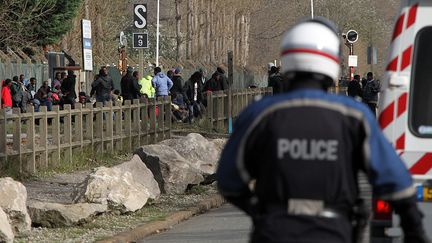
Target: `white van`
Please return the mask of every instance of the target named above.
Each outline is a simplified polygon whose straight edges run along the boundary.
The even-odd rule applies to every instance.
[[[417,182],[421,183],[432,179],[432,0],[403,0],[401,10],[395,26],[390,49],[390,55],[384,79],[379,108],[379,123],[384,133],[394,146]],[[432,200],[432,189],[418,193],[419,200],[428,201]]]
[[[432,78],[432,0],[402,0],[399,14],[397,18],[391,42],[389,57],[384,79],[382,84],[383,90],[380,97],[379,112],[379,123],[385,135],[394,146],[398,153],[409,169],[415,180],[417,188],[417,199],[421,202],[432,202]],[[372,223],[372,236],[380,230],[374,232],[374,225],[379,227],[381,218],[381,226],[389,226],[385,221],[391,218],[391,210],[382,202],[374,201],[374,219]],[[382,216],[390,211],[390,217]],[[382,215],[378,217],[379,213],[381,209]]]

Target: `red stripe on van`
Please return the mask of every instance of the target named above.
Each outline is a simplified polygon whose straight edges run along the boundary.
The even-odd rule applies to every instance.
[[[408,17],[406,29],[407,29],[415,23],[417,14],[418,4],[416,4],[414,5],[410,8]]]
[[[411,46],[404,50],[403,54],[402,54],[401,71],[402,71],[408,67],[411,63],[411,59],[412,51],[413,46],[411,44]]]
[[[388,71],[397,71],[398,57],[395,57],[388,65],[386,69]]]
[[[392,42],[395,39],[402,33],[403,29],[403,24],[405,16],[405,13],[401,15],[396,22],[392,38]]]
[[[407,106],[407,92],[404,93],[399,97],[398,102],[397,117],[399,117],[404,113],[406,112]]]
[[[394,102],[393,102],[388,106],[386,107],[380,115],[379,118],[379,123],[382,129],[384,129],[393,121],[394,117]]]
[[[425,174],[430,170],[432,169],[432,155],[431,153],[427,153],[422,157],[410,168],[410,172],[413,174]]]
[[[402,134],[396,141],[396,149],[397,149],[401,150],[405,148],[405,134]]]

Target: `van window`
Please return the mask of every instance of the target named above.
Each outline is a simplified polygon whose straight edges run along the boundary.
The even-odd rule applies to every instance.
[[[416,37],[414,50],[411,83],[409,126],[411,131],[415,136],[427,138],[432,137],[432,44],[432,26],[423,28],[419,31]]]

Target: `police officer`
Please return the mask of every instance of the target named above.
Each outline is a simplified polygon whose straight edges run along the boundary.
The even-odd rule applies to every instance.
[[[422,223],[422,215],[416,205],[415,190],[411,176],[393,148],[384,137],[369,109],[363,104],[347,97],[326,94],[326,91],[339,76],[340,68],[340,39],[333,24],[324,18],[314,18],[297,24],[287,32],[282,43],[282,70],[284,77],[284,90],[286,94],[265,98],[248,106],[238,119],[235,128],[222,153],[217,174],[219,190],[224,197],[252,217],[254,227],[251,237],[251,242],[352,242],[352,211],[359,193],[357,173],[361,169],[367,173],[375,195],[392,203],[395,210],[400,216],[406,242],[428,242]]]

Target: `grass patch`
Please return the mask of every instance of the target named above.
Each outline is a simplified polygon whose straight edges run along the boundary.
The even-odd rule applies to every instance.
[[[164,220],[167,216],[169,212],[165,209],[162,208],[155,204],[151,205],[147,205],[140,210],[139,210],[134,214],[139,217],[144,217],[148,219],[148,221],[155,221]]]
[[[190,188],[186,192],[187,195],[197,195],[205,193],[207,190],[208,189],[204,186],[200,185],[195,185]]]
[[[7,159],[0,162],[0,178],[3,177],[11,177],[16,180],[22,180],[30,177],[30,175],[25,175],[21,172],[19,166],[20,168],[19,162],[15,161],[11,159]]]
[[[71,173],[73,172],[87,170],[102,166],[109,167],[116,165],[132,157],[132,154],[128,153],[120,152],[115,152],[99,153],[95,152],[88,148],[81,150],[77,150],[72,153],[72,161],[68,162],[63,158],[57,166],[36,173],[35,176],[38,177],[44,177],[51,176],[57,173]]]
[[[20,170],[20,166],[18,160],[13,157],[9,157],[8,160],[2,161],[0,163],[0,177],[11,177],[16,180],[23,181],[48,177],[60,173],[70,173],[78,171],[88,170],[102,166],[111,167],[129,159],[132,157],[132,153],[118,152],[113,151],[105,153],[98,153],[93,151],[89,148],[85,148],[81,150],[74,150],[72,153],[72,157],[71,161],[66,161],[64,157],[55,165],[51,164],[49,168],[44,169],[40,169],[34,174],[30,174]]]

